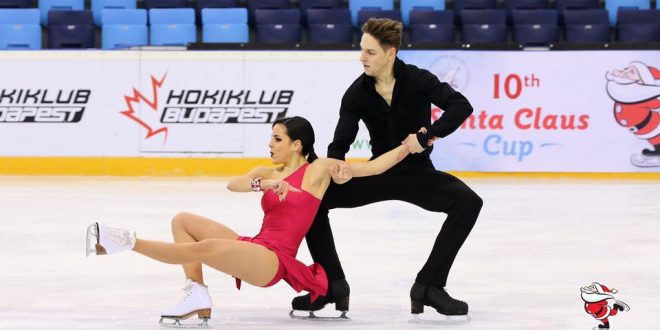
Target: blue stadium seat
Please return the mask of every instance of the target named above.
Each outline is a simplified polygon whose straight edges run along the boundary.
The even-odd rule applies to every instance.
[[[555,5],[560,14],[565,10],[570,9],[599,9],[599,0],[556,0]]]
[[[411,42],[415,43],[434,42],[449,43],[455,40],[454,14],[452,10],[415,10],[410,11],[410,30]]]
[[[456,16],[455,21],[457,25],[463,25],[461,17],[464,10],[489,9],[497,9],[497,0],[454,0],[454,13]]]
[[[353,31],[351,21],[351,14],[349,9],[307,9],[308,29],[308,34],[310,43],[351,43],[353,40]]]
[[[274,43],[283,42],[298,43],[301,39],[300,14],[299,9],[257,9],[255,12],[256,34],[256,38],[258,42]]]
[[[31,1],[29,0],[0,0],[0,9],[3,8],[9,9],[12,8],[30,8],[31,6]]]
[[[608,14],[606,10],[602,9],[577,9],[573,10],[565,10],[563,15],[565,27],[565,41],[569,43],[605,43],[610,41],[610,31]]]
[[[533,10],[513,10],[514,36],[514,41],[519,44],[527,46],[540,45],[548,46],[557,42],[559,37],[558,14],[555,9],[537,9]]]
[[[400,0],[400,7],[402,15],[404,25],[408,26],[411,24],[410,19],[410,15],[411,11],[416,10],[427,10],[440,11],[445,9],[445,0]]]
[[[247,0],[248,18],[248,23],[251,25],[255,25],[255,14],[256,10],[261,9],[286,9],[290,8],[290,0]]]
[[[567,10],[572,10],[595,9],[599,9],[599,0],[556,0],[555,4],[559,14],[559,24],[564,26],[564,12]]]
[[[310,9],[342,9],[343,5],[343,0],[299,0],[299,7],[301,14],[301,25],[308,25],[307,16],[307,11]]]
[[[48,19],[48,48],[58,49],[65,48],[95,48],[95,36],[93,16],[92,12],[88,10],[82,11],[50,11]]]
[[[453,25],[455,17],[453,10],[419,10],[415,9],[410,12],[410,24],[449,24]]]
[[[508,39],[506,22],[507,16],[505,9],[473,9],[469,10],[464,10],[460,17],[463,21],[462,30],[463,38],[463,42],[472,44],[477,43],[507,43]]]
[[[102,49],[118,49],[131,47],[148,45],[147,11],[143,9],[104,9],[102,12],[102,20],[103,24],[101,28],[102,36]]]
[[[297,9],[259,9],[255,11],[255,22],[257,25],[270,24],[300,24],[300,11]]]
[[[511,23],[512,21],[512,14],[514,10],[521,9],[544,9],[548,8],[548,0],[506,0],[506,6],[508,18],[508,22]]]
[[[202,10],[205,8],[236,8],[240,7],[239,0],[195,0],[194,4],[196,16],[196,22],[201,23],[202,21]]]
[[[202,36],[203,42],[242,43],[247,43],[249,40],[248,13],[246,8],[204,8],[202,11]]]
[[[369,18],[387,18],[401,22],[402,20],[402,15],[400,10],[391,10],[363,9],[358,12],[358,26],[362,26]]]
[[[619,10],[617,19],[618,23],[618,40],[621,42],[660,42],[660,11],[653,9],[648,10]]]
[[[650,9],[650,0],[605,0],[605,7],[608,11],[610,20],[610,25],[615,26],[617,25],[617,13],[620,8],[625,9]]]
[[[154,8],[149,10],[150,38],[150,45],[159,46],[182,46],[196,41],[195,13],[192,8]]]
[[[84,0],[38,0],[38,6],[40,11],[41,17],[41,25],[46,26],[48,23],[48,12],[51,10],[84,10]]]
[[[352,25],[319,24],[310,24],[308,27],[309,42],[315,44],[347,43],[353,43],[353,29]]]
[[[187,8],[187,0],[143,0],[143,8],[149,10],[155,8]]]
[[[298,43],[301,39],[301,28],[299,24],[276,24],[270,25],[257,25],[256,30],[256,36],[257,42],[268,43]]]
[[[394,10],[394,0],[349,0],[349,10],[351,11],[352,23],[354,26],[358,26],[358,14],[360,10],[366,9],[389,10]]]
[[[37,9],[0,9],[0,49],[4,50],[9,49],[41,49],[41,28],[39,24],[40,20],[40,11]]]
[[[102,25],[101,18],[101,14],[103,9],[136,9],[136,0],[91,0],[91,7],[93,14],[94,24],[98,26]]]

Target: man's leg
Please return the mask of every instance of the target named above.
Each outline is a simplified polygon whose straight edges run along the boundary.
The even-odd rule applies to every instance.
[[[328,215],[328,210],[332,208],[349,208],[361,206],[390,198],[382,194],[388,180],[388,172],[382,175],[358,178],[354,178],[343,185],[331,184],[316,215],[315,219],[306,236],[307,245],[314,261],[322,265],[327,274],[329,286],[327,295],[319,297],[313,304],[309,294],[293,298],[292,305],[293,310],[310,311],[320,310],[329,303],[335,303],[335,309],[347,312],[349,305],[350,288],[344,274],[335,246]]]
[[[335,303],[336,310],[344,311],[348,311],[349,303],[350,288],[347,282],[335,247],[334,240],[328,217],[328,209],[323,203],[317,212],[313,223],[306,235],[306,239],[309,250],[313,260],[321,265],[324,269],[328,278],[328,293],[324,296],[319,296],[313,303],[311,300],[311,295],[308,294],[294,298],[292,302],[292,309],[303,311],[314,311],[319,310],[329,303]]]
[[[412,168],[408,171],[400,173],[395,179],[401,188],[400,192],[400,199],[411,203],[430,211],[447,213],[447,217],[436,239],[429,258],[417,276],[415,284],[411,290],[413,313],[421,313],[424,305],[435,307],[440,313],[447,315],[459,315],[467,313],[468,307],[466,303],[451,298],[443,288],[446,284],[448,275],[455,258],[474,225],[483,203],[482,199],[460,180],[446,173],[436,171],[432,165],[428,164],[417,169]]]
[[[473,227],[477,219],[483,204],[482,199],[460,180],[446,173],[437,172],[435,182],[448,182],[436,188],[431,194],[436,200],[421,206],[428,210],[448,213],[447,217],[436,239],[431,253],[422,270],[418,273],[416,281],[427,284],[442,287],[446,285],[448,275],[455,258]]]

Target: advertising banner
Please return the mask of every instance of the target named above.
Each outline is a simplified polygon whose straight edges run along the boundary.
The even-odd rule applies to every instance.
[[[316,150],[322,156],[332,138],[343,93],[362,72],[358,51],[237,51],[205,52],[179,51],[55,52],[0,52],[0,66],[6,79],[0,82],[0,157],[232,157],[267,157],[272,121],[283,116],[302,116],[310,120],[316,131]],[[563,172],[623,172],[660,171],[660,51],[554,51],[550,52],[494,51],[404,51],[398,54],[402,60],[428,70],[466,96],[474,107],[474,113],[456,132],[436,142],[432,158],[438,169],[470,171]],[[368,131],[362,125],[348,157],[370,157]],[[444,110],[433,106],[430,122],[441,117]]]

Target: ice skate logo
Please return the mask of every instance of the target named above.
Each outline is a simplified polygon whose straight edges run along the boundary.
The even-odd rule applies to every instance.
[[[619,312],[626,312],[630,310],[630,307],[622,301],[616,299],[614,295],[619,291],[613,288],[611,289],[597,282],[594,282],[588,286],[581,287],[581,298],[585,303],[584,308],[586,312],[601,323],[593,329],[610,329],[609,318],[616,315]]]
[[[636,137],[646,141],[650,144],[650,148],[646,148],[639,154],[631,155],[631,164],[640,167],[660,167],[660,70],[637,61],[631,63],[624,69],[616,69],[606,74],[607,82],[606,89],[609,96],[614,102],[614,116],[618,124],[626,128]]]
[[[436,58],[429,68],[429,71],[435,74],[441,82],[446,82],[457,91],[461,92],[466,88],[469,81],[469,71],[467,66],[461,58],[451,55],[446,55]]]
[[[157,80],[152,74],[151,79],[151,98],[145,97],[138,89],[133,88],[133,96],[125,95],[124,98],[127,108],[120,113],[135,122],[147,131],[144,140],[149,139],[161,133],[164,133],[164,144],[167,140],[168,128],[160,124],[158,112],[158,91],[164,83],[167,74],[164,74],[160,80]],[[134,106],[142,101],[146,106],[141,113],[136,112]]]

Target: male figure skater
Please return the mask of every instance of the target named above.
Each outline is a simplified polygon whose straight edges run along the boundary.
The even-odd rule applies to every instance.
[[[443,315],[465,315],[468,311],[468,303],[451,298],[444,289],[451,266],[459,250],[473,227],[483,203],[481,198],[456,177],[435,169],[429,157],[433,142],[454,132],[472,112],[472,107],[463,95],[428,71],[405,63],[396,57],[402,39],[402,23],[393,20],[371,18],[363,25],[360,58],[364,71],[347,90],[342,99],[339,118],[332,143],[328,147],[328,157],[343,160],[358,132],[358,122],[362,120],[369,131],[374,158],[402,143],[407,144],[412,155],[385,173],[376,176],[353,179],[342,185],[331,184],[306,238],[313,259],[324,267],[330,284],[326,295],[312,302],[310,294],[292,299],[293,310],[312,311],[321,310],[327,303],[334,303],[337,310],[348,311],[350,290],[336,252],[328,216],[328,209],[356,207],[387,200],[399,200],[408,202],[430,211],[447,213],[447,218],[435,242],[428,260],[418,274],[410,293],[413,314],[422,313],[424,306],[431,306]],[[431,103],[444,110],[443,116],[431,125]],[[412,221],[401,226],[414,225]],[[350,172],[343,180],[350,179]]]

